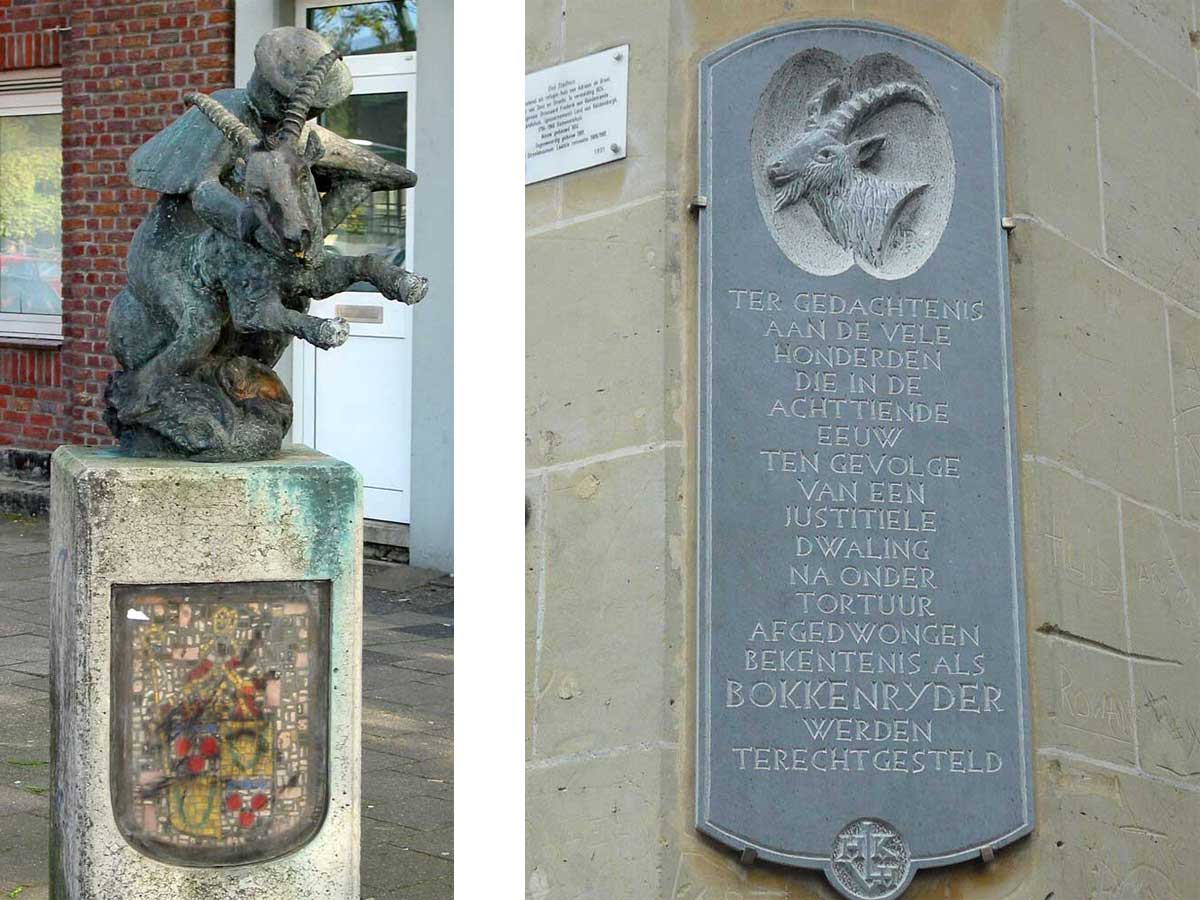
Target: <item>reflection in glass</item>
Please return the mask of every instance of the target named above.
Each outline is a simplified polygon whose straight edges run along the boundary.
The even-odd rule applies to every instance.
[[[408,94],[401,92],[386,94],[358,94],[350,96],[343,104],[322,114],[319,122],[327,128],[391,162],[406,166],[408,139]],[[326,237],[326,251],[341,255],[358,255],[368,253],[381,253],[390,257],[395,264],[405,266],[406,209],[404,191],[376,191],[331,234]],[[358,283],[349,290],[372,291],[376,289],[365,283]]]
[[[61,114],[0,116],[0,312],[57,315],[61,313],[61,177],[62,161],[61,138]]]
[[[274,858],[299,847],[314,835],[325,817],[328,798],[327,751],[328,718],[329,582],[240,583],[114,587],[112,613],[112,796],[118,827],[132,845],[153,858],[179,865],[237,864]]]
[[[307,12],[307,27],[319,33],[346,56],[389,52],[415,51],[416,47],[417,7],[415,0],[393,0],[393,2],[371,2],[314,8]]]

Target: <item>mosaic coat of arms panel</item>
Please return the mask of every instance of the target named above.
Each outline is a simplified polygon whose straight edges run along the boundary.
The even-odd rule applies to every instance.
[[[247,582],[220,584],[114,586],[113,593],[113,672],[112,791],[117,824],[129,843],[156,860],[183,865],[229,865],[268,860],[298,848],[318,831],[327,810],[327,733],[329,714],[329,587],[327,582]]]

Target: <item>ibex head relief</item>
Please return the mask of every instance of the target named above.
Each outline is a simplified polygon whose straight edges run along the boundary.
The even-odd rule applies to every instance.
[[[857,92],[843,100],[840,80],[827,83],[808,101],[803,133],[765,163],[765,174],[774,194],[774,209],[777,213],[804,198],[809,202],[831,237],[844,249],[878,266],[892,228],[904,209],[928,187],[927,183],[885,180],[864,168],[884,148],[888,135],[881,132],[853,140],[849,136],[872,116],[895,103],[912,102],[933,112],[935,104],[923,88],[909,82],[889,82]]]

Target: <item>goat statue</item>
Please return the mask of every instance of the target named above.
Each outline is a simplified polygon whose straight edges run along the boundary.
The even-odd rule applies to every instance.
[[[110,347],[123,369],[110,377],[105,419],[127,453],[151,456],[180,456],[209,461],[256,459],[275,455],[291,422],[291,398],[272,370],[294,336],[325,350],[345,343],[349,327],[342,318],[324,319],[306,314],[311,299],[331,296],[362,280],[370,283],[389,299],[415,304],[427,293],[427,280],[395,265],[385,255],[339,256],[324,252],[324,238],[377,186],[361,178],[342,179],[321,195],[311,170],[324,151],[315,128],[302,140],[314,96],[338,54],[330,51],[301,78],[277,130],[263,139],[211,96],[189,93],[184,102],[200,110],[245,163],[240,185],[245,201],[241,239],[193,218],[195,227],[181,228],[176,221],[185,214],[180,206],[157,210],[137,231],[129,255],[129,284],[114,300],[108,319]]]
[[[895,225],[929,187],[928,183],[886,180],[863,168],[882,150],[887,136],[882,133],[850,141],[853,131],[872,116],[895,103],[909,100],[933,112],[934,106],[927,92],[913,83],[889,82],[857,92],[841,101],[841,81],[833,80],[820,89],[807,103],[805,127],[800,137],[767,162],[765,174],[774,192],[774,211],[778,212],[802,199],[807,199],[832,239],[845,250],[877,267],[881,265]]]

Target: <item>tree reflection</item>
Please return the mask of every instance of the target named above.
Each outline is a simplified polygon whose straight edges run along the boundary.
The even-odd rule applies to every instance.
[[[392,2],[371,2],[338,7],[328,7],[309,10],[307,26],[319,33],[344,54],[349,55],[371,53],[411,51],[416,49],[417,8],[415,0],[392,0]]]

